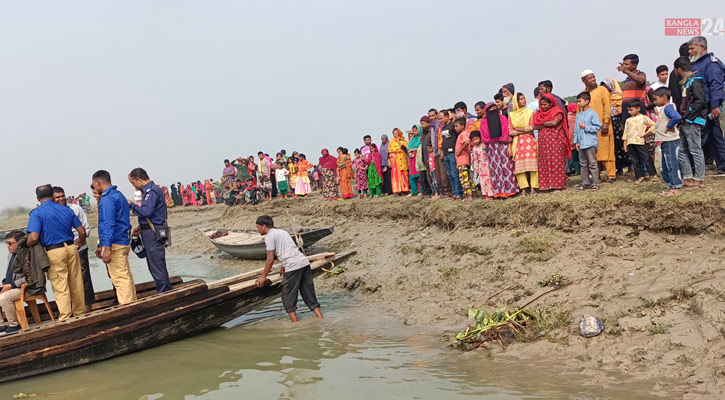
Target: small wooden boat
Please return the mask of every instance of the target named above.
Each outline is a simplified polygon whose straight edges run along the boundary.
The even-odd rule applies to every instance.
[[[96,293],[97,302],[90,313],[61,322],[57,321],[51,322],[48,313],[40,316],[49,321],[30,326],[30,330],[0,336],[0,383],[102,360],[160,345],[204,332],[249,312],[273,300],[280,292],[282,279],[277,272],[278,264],[268,276],[267,284],[259,289],[255,283],[262,270],[257,270],[227,278],[207,284],[201,280],[183,282],[178,276],[172,279],[173,290],[157,295],[153,281],[137,285],[138,301],[124,305],[112,305],[115,299],[112,290]],[[320,275],[324,270],[352,255],[354,251],[340,254],[324,253],[308,256],[314,277]],[[50,306],[57,314],[57,309],[53,301]]]
[[[266,249],[261,235],[255,230],[225,229],[218,229],[208,228],[201,231],[209,241],[220,250],[229,254],[235,257],[254,260],[262,260],[266,258]],[[332,234],[335,227],[327,227],[323,228],[303,228],[296,232],[288,230],[291,236],[298,242],[298,246],[305,248]]]

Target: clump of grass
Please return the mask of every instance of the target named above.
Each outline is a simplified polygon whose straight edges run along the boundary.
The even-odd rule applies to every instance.
[[[589,297],[590,300],[599,300],[603,299],[604,296],[603,293],[599,292],[595,292],[597,293],[592,293]]]
[[[436,270],[441,276],[447,278],[458,274],[458,269],[454,267],[450,266],[446,266],[448,267],[440,267]]]
[[[641,307],[644,308],[649,309],[654,308],[663,304],[663,303],[662,299],[648,299],[643,297],[639,297],[642,302],[642,303]]]
[[[692,289],[684,287],[674,287],[670,289],[671,294],[670,297],[671,300],[680,301],[694,297],[696,294]]]
[[[519,253],[524,254],[524,261],[528,263],[534,261],[544,262],[549,260],[555,256],[555,248],[553,243],[549,237],[545,234],[541,233],[542,234],[534,234],[526,237],[519,241],[518,247]]]
[[[492,256],[492,251],[490,248],[473,244],[461,242],[456,242],[450,245],[450,250],[454,253],[459,255],[468,254],[476,254],[480,256],[487,257]]]
[[[664,334],[668,332],[669,327],[666,325],[655,323],[653,321],[653,325],[651,326],[649,330],[651,334]]]
[[[346,270],[343,266],[338,266],[326,272],[323,274],[323,278],[328,278],[330,277],[339,275],[347,271]]]
[[[546,336],[552,331],[568,325],[572,322],[571,313],[567,312],[561,312],[547,313],[546,311],[532,310],[533,320],[527,325],[524,333],[517,335],[517,339],[521,341],[533,341]]]
[[[548,286],[559,288],[570,284],[571,283],[568,278],[557,273],[550,276],[551,277],[544,278],[538,281],[539,286],[546,287],[550,287]]]

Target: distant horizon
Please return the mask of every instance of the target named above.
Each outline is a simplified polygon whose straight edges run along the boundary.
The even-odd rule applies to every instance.
[[[687,36],[664,36],[665,18],[671,18],[672,0],[652,5],[613,0],[605,9],[595,4],[537,3],[522,5],[512,14],[509,4],[462,1],[454,6],[425,1],[341,3],[325,0],[281,5],[218,0],[203,2],[177,0],[111,2],[70,0],[62,2],[11,2],[0,16],[0,33],[7,38],[4,61],[0,65],[0,105],[5,153],[0,160],[6,190],[0,200],[0,210],[13,205],[33,207],[35,186],[48,183],[64,187],[69,196],[89,191],[90,177],[97,169],[107,169],[124,195],[131,197],[134,190],[125,178],[134,167],[143,167],[158,185],[220,177],[224,160],[265,151],[273,157],[280,149],[305,153],[315,164],[322,148],[359,147],[366,133],[376,141],[397,126],[406,132],[430,108],[449,108],[462,99],[472,112],[474,102],[487,101],[508,81],[530,101],[536,83],[548,79],[554,83],[554,93],[564,98],[581,90],[580,72],[592,68],[599,80],[625,77],[615,69],[625,54],[637,53],[649,81],[654,81],[657,65],[671,66]],[[709,50],[725,57],[725,36],[709,36]],[[615,29],[624,9],[639,18],[625,29]],[[687,7],[707,13],[712,7],[705,4]],[[452,18],[438,18],[442,10],[450,11]]]

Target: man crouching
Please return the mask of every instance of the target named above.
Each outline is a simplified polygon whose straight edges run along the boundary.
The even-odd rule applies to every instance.
[[[310,264],[308,260],[298,248],[291,237],[286,231],[274,228],[274,223],[271,217],[267,215],[262,215],[256,221],[256,226],[259,233],[264,236],[267,257],[263,272],[256,282],[257,288],[265,285],[266,279],[273,266],[275,257],[281,261],[280,273],[283,277],[281,292],[283,305],[292,322],[299,321],[296,314],[298,295],[299,291],[304,302],[315,314],[319,319],[323,318],[316,296]]]

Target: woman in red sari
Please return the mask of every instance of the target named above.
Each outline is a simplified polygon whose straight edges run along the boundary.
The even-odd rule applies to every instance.
[[[322,175],[323,188],[322,191],[323,197],[328,200],[336,200],[340,197],[339,188],[336,177],[337,177],[337,158],[330,155],[328,149],[322,149],[322,157],[320,157],[318,165]]]
[[[532,120],[534,130],[539,130],[538,138],[539,152],[538,162],[539,166],[539,190],[559,190],[565,188],[567,179],[565,171],[565,164],[570,155],[568,133],[564,126],[564,122],[567,117],[562,109],[556,106],[556,101],[552,94],[543,94],[539,102],[539,109],[534,115]]]

